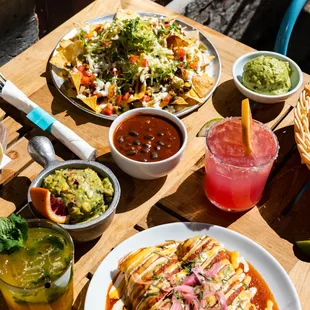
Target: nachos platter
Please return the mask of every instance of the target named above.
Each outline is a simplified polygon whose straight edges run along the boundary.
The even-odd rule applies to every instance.
[[[149,107],[166,110],[179,116],[189,113],[207,100],[213,92],[220,78],[220,61],[217,51],[206,37],[189,25],[174,18],[151,13],[138,13],[126,10],[120,10],[116,14],[96,18],[80,25],[63,37],[53,52],[50,60],[52,77],[56,86],[65,97],[81,109],[98,117],[109,119],[114,119],[118,115],[130,109],[140,107]]]

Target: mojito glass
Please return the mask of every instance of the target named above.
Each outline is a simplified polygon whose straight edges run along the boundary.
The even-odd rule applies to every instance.
[[[28,220],[29,227],[28,238],[25,247],[9,255],[4,254],[0,254],[0,288],[9,309],[14,310],[70,310],[73,302],[73,268],[74,246],[71,237],[63,228],[56,224],[46,220],[38,220]]]

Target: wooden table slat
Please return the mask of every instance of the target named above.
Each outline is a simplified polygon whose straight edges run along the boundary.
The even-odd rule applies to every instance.
[[[141,230],[161,224],[185,220],[205,222],[224,226],[244,234],[260,244],[276,257],[291,277],[301,297],[303,309],[310,309],[309,291],[306,287],[310,287],[309,268],[294,255],[292,244],[279,236],[289,239],[297,236],[298,225],[305,224],[309,214],[307,207],[308,191],[287,215],[283,215],[283,211],[308,179],[308,173],[300,163],[295,147],[292,123],[293,119],[292,107],[297,103],[298,93],[285,102],[272,105],[264,105],[251,102],[253,116],[275,130],[281,145],[280,153],[259,209],[255,208],[244,214],[229,214],[219,211],[208,202],[203,191],[204,163],[204,139],[195,137],[202,125],[213,118],[240,115],[240,104],[243,97],[235,87],[231,75],[232,65],[236,58],[253,49],[193,21],[178,15],[182,19],[201,30],[217,48],[222,62],[222,76],[219,86],[208,102],[192,113],[182,119],[188,131],[188,144],[180,165],[165,178],[153,181],[135,180],[119,170],[111,159],[107,138],[110,122],[97,119],[79,110],[61,96],[51,82],[47,64],[50,53],[60,38],[77,23],[97,16],[115,12],[120,7],[172,15],[176,14],[151,1],[125,0],[97,0],[4,66],[0,70],[6,77],[10,79],[37,104],[80,135],[99,151],[98,161],[110,167],[119,179],[122,189],[121,200],[112,224],[99,239],[76,247],[76,261],[74,269],[75,296],[79,296],[72,309],[83,309],[83,302],[89,281],[87,274],[93,274],[104,257],[121,242]],[[36,128],[34,130],[24,116],[5,108],[6,104],[2,102],[4,111],[0,109],[0,121],[8,114],[5,121],[9,130],[11,145],[7,153],[14,160],[3,169],[0,181],[0,216],[7,215],[16,209],[20,209],[26,202],[26,195],[29,184],[42,168],[32,161],[27,151],[28,140],[34,135],[46,134]],[[65,159],[73,158],[72,154],[54,141],[58,155]],[[304,74],[304,83],[310,82],[310,77]],[[17,140],[19,131],[25,136]],[[302,236],[308,235],[309,231],[305,229]]]
[[[12,117],[8,116],[1,122],[4,124],[8,131],[8,147],[18,140],[19,136],[18,129],[19,131],[22,127],[22,125],[15,121]]]

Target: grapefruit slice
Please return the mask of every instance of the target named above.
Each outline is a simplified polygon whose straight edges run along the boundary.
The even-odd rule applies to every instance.
[[[252,117],[248,98],[247,98],[242,101],[242,111],[241,115],[242,123],[242,142],[244,147],[245,153],[247,156],[252,154],[253,152],[252,146],[251,143],[251,133]]]
[[[63,204],[50,193],[50,191],[44,188],[35,187],[30,189],[30,194],[32,203],[35,208],[40,214],[46,218],[58,223],[62,224],[67,222],[68,218],[68,214],[67,207]]]

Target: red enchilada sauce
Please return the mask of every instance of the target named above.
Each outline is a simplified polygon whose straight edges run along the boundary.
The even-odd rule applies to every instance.
[[[181,134],[178,128],[173,123],[166,119],[158,116],[141,114],[129,118],[120,123],[116,130],[115,129],[113,140],[115,148],[123,155],[133,160],[144,162],[157,162],[169,158],[178,152],[182,144]]]

